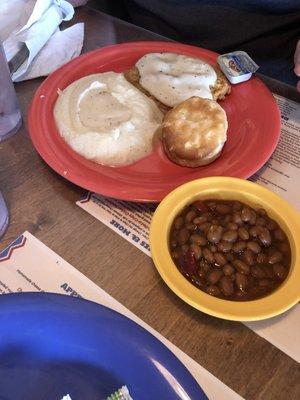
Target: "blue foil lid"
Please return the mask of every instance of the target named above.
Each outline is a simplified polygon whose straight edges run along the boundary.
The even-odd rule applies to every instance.
[[[227,73],[234,76],[247,74],[256,72],[259,67],[251,58],[246,52],[242,51],[236,51],[219,56],[217,61],[221,67],[225,68]]]

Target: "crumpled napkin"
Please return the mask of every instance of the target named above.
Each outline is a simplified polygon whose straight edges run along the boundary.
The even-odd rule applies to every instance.
[[[4,40],[3,45],[8,62],[16,55],[25,44],[28,50],[28,57],[12,76],[13,81],[19,81],[47,75],[68,61],[80,54],[83,45],[84,29],[84,23],[76,24],[62,32],[59,28],[60,22],[71,20],[74,14],[74,8],[67,0],[1,0],[0,5],[0,39]]]

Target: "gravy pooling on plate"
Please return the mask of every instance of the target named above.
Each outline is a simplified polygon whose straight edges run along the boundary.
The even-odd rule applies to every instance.
[[[188,206],[177,216],[172,225],[170,236],[170,250],[173,260],[181,273],[193,284],[200,289],[211,295],[225,299],[238,301],[253,300],[267,295],[272,292],[284,281],[288,274],[291,262],[291,248],[286,235],[277,223],[269,217],[264,209],[254,209],[249,206],[238,201],[218,200],[196,201]]]

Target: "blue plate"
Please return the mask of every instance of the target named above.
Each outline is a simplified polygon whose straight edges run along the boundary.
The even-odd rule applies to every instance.
[[[68,393],[73,400],[98,400],[103,399],[123,385],[127,385],[134,400],[164,400],[187,399],[203,400],[207,398],[195,380],[179,360],[158,340],[146,330],[122,315],[107,308],[85,300],[47,293],[21,293],[0,296],[0,400],[59,400]]]

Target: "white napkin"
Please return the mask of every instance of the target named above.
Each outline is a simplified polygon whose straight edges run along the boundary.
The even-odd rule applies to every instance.
[[[46,76],[67,62],[80,54],[82,47],[84,35],[84,23],[78,23],[63,31],[57,30],[37,55],[28,68],[25,76],[20,79],[14,79],[19,80],[30,79],[41,76]],[[48,63],[50,59],[52,63]]]
[[[69,60],[79,55],[82,49],[84,30],[84,23],[77,24],[63,31],[58,28],[61,22],[72,19],[74,12],[73,6],[68,2],[64,0],[1,0],[0,5],[0,38],[4,39],[3,45],[8,62],[21,48],[25,44],[29,52],[29,56],[13,75],[12,80],[19,81],[47,75]]]

